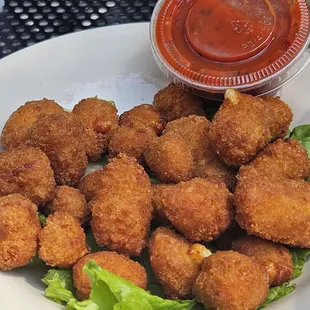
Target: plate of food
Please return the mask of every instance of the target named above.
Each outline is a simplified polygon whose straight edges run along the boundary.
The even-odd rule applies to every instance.
[[[310,131],[309,93],[307,89],[310,67],[277,92],[280,97],[255,97],[227,88],[224,102],[199,97],[170,82],[158,67],[153,57],[149,37],[149,23],[101,28],[64,36],[27,48],[0,61],[0,112],[2,150],[0,154],[0,262],[1,308],[6,309],[118,309],[252,309],[267,307],[271,309],[305,309],[309,303],[310,267],[306,260],[310,250],[309,212],[310,202],[308,179],[310,172],[308,156]]]

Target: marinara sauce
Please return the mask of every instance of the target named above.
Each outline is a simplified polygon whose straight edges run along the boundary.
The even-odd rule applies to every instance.
[[[222,91],[229,87],[234,87],[245,91],[264,87],[264,92],[267,93],[282,85],[298,68],[292,71],[292,66],[302,59],[303,63],[309,61],[309,31],[310,25],[309,9],[306,0],[163,0],[158,2],[153,15],[151,25],[151,33],[152,45],[155,58],[165,72],[179,82],[191,87],[211,92]],[[299,63],[299,67],[305,64]],[[304,52],[308,53],[306,58]]]

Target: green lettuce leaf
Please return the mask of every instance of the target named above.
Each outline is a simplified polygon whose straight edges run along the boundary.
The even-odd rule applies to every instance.
[[[308,256],[310,255],[310,249],[296,249],[292,251],[293,260],[294,268],[293,275],[293,279],[295,279],[299,277],[302,273],[303,268]]]
[[[42,227],[45,226],[47,219],[47,217],[43,214],[40,212],[39,211],[38,216]]]
[[[304,146],[308,153],[309,160],[310,158],[310,124],[306,124],[294,128],[291,133],[289,137],[297,140]]]

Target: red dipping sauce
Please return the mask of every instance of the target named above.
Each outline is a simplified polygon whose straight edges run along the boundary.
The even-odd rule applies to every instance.
[[[235,88],[241,91],[262,95],[274,92],[298,74],[310,61],[310,36],[310,20],[309,7],[306,0],[162,0],[157,3],[151,22],[151,38],[153,53],[157,62],[163,71],[177,83],[186,88],[198,91],[202,96],[215,98],[216,94],[222,94],[228,88]]]

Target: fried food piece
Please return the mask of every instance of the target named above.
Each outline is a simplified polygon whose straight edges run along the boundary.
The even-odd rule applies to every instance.
[[[230,89],[226,91],[224,102],[214,117],[210,127],[209,137],[214,151],[227,165],[238,167],[253,160],[259,151],[260,151],[270,142],[279,137],[283,137],[288,129],[289,125],[292,120],[292,112],[288,106],[277,98],[269,99],[256,98],[249,95],[241,94],[234,90]]]
[[[275,286],[280,285],[284,282],[292,278],[294,268],[292,259],[292,255],[290,251],[285,247],[279,244],[270,241],[264,240],[254,236],[243,236],[234,241],[233,244],[232,249],[238,252],[253,258],[263,266],[265,267],[268,275],[269,281],[269,286]]]
[[[159,178],[161,182],[168,183],[177,183],[191,179],[194,166],[194,161],[190,147],[186,143],[181,136],[171,133],[173,134],[166,134],[160,137],[156,138],[145,152],[144,156],[146,163],[153,173]]]
[[[207,309],[244,310],[254,310],[265,301],[269,291],[268,280],[265,268],[251,258],[239,253],[232,251],[219,251],[204,260],[201,271],[194,284],[193,291],[198,302],[202,302]]]
[[[281,178],[300,179],[305,179],[310,176],[310,163],[307,152],[303,146],[296,140],[292,139],[279,139],[270,144],[249,164],[240,168],[238,176],[238,180],[241,181],[250,178],[265,176],[271,178],[277,177]]]
[[[100,179],[100,190],[90,203],[90,207],[92,211],[92,216],[91,225],[96,241],[99,246],[105,246],[109,249],[130,256],[138,256],[146,243],[146,239],[150,224],[152,214],[151,195],[151,184],[148,176],[145,172],[142,166],[139,165],[136,160],[125,155],[121,154],[103,168],[103,174]]]
[[[125,154],[130,157],[136,158],[139,162],[143,162],[143,154],[155,138],[157,137],[154,131],[148,128],[144,127],[133,127],[119,126],[116,131],[116,132],[111,139],[109,146],[109,153],[110,157],[114,157],[121,153]]]
[[[39,234],[39,256],[47,265],[62,268],[69,268],[85,255],[89,253],[89,248],[86,243],[86,239],[84,231],[77,220],[77,219],[68,213],[62,212],[56,212],[48,217],[46,224]]]
[[[41,116],[55,113],[64,112],[63,108],[60,106],[53,100],[45,99],[35,101],[30,101],[21,106],[10,116],[5,125],[2,132],[1,138],[1,142],[5,148],[9,149],[18,147],[23,146],[29,145],[29,131],[34,122]]]
[[[167,228],[159,227],[153,234],[149,242],[150,260],[151,266],[157,280],[162,286],[167,298],[176,299],[192,298],[192,291],[193,283],[199,273],[201,264],[204,258],[212,254],[211,252],[201,245],[197,244],[192,244],[180,235]]]
[[[159,112],[163,120],[169,122],[186,116],[193,115],[205,116],[205,113],[203,109],[203,104],[201,99],[187,92],[175,85],[176,84],[171,83],[165,88],[157,93],[154,97],[153,105]]]
[[[0,270],[9,270],[26,265],[35,256],[37,249],[37,238],[41,228],[37,213],[37,207],[27,198],[19,194],[12,194],[0,198]]]
[[[141,104],[143,105],[136,106],[130,110],[121,114],[119,122],[120,126],[127,127],[136,127],[140,128],[142,127],[147,128],[153,131],[156,135],[160,135],[164,129],[164,125],[159,113],[152,105],[146,104]]]
[[[41,149],[49,158],[55,174],[56,183],[60,185],[66,185],[73,186],[79,181],[86,171],[87,165],[87,158],[85,150],[85,134],[83,126],[73,113],[66,112],[59,113],[42,116],[32,125],[30,132],[30,138],[31,144]]]
[[[310,184],[302,180],[296,180],[265,177],[261,176],[260,178],[255,177],[249,178],[239,183],[234,194],[236,210],[236,220],[240,226],[248,232],[262,238],[292,246],[305,247],[310,247],[310,228],[308,220],[310,216]]]
[[[142,289],[146,289],[147,285],[147,276],[144,268],[138,263],[129,259],[129,258],[123,255],[118,254],[115,252],[106,252],[98,252],[89,254],[80,259],[73,267],[73,277],[74,285],[77,290],[77,295],[80,299],[84,300],[88,298],[91,290],[91,284],[88,276],[83,270],[84,265],[90,260],[94,260],[99,266],[116,275],[125,279],[142,288]]]
[[[49,159],[47,157],[40,149],[31,147],[22,147],[20,148],[0,152],[0,196],[3,196],[14,193],[18,193],[27,197],[37,205],[43,205],[54,197],[55,187],[54,173],[50,165]]]
[[[212,150],[208,136],[208,134],[210,123],[205,117],[192,115],[188,117],[184,117],[168,123],[164,132],[164,134],[171,133],[175,133],[180,135],[191,149],[194,161],[194,169],[193,176],[196,177],[209,178],[224,182],[229,189],[233,189],[236,178],[236,171],[224,164]]]
[[[169,191],[169,195],[167,195],[163,201],[163,211],[174,227],[184,234],[185,237],[193,241],[211,241],[217,237],[230,227],[233,219],[234,213],[232,205],[232,195],[223,183],[212,180],[208,180],[199,178],[195,178],[187,182],[182,182],[173,186]]]
[[[55,196],[49,205],[48,204],[47,211],[50,213],[61,212],[65,212],[70,214],[78,220],[82,224],[83,224],[90,219],[90,211],[88,206],[84,195],[80,193],[78,189],[64,185],[65,186],[57,186]]]
[[[107,151],[108,144],[110,139],[115,132],[118,126],[118,121],[117,110],[113,103],[93,97],[81,100],[78,104],[74,106],[72,113],[76,115],[79,119],[83,125],[86,133],[86,152],[88,157],[91,161],[95,161],[99,159],[103,153]]]

